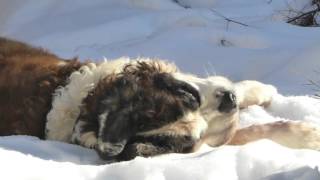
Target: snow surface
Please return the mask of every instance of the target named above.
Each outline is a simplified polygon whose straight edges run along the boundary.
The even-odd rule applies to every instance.
[[[14,38],[47,48],[63,57],[71,57],[78,54],[81,59],[89,58],[98,60],[103,58],[114,59],[122,56],[135,57],[156,57],[173,61],[184,71],[194,73],[200,76],[215,75],[224,75],[236,81],[247,79],[252,79],[275,85],[280,92],[268,108],[252,106],[242,111],[240,125],[244,127],[253,124],[283,120],[306,121],[320,125],[320,101],[311,97],[315,92],[312,86],[307,86],[308,80],[319,81],[320,61],[320,28],[298,27],[285,23],[286,17],[292,17],[294,10],[306,10],[311,0],[136,0],[63,0],[48,0],[44,1],[34,0],[0,0],[0,35]],[[34,137],[18,136],[0,137],[0,179],[99,179],[122,180],[126,179],[167,180],[185,179],[196,180],[210,179],[243,180],[259,179],[270,180],[290,180],[294,179],[311,180],[320,180],[320,152],[309,150],[295,150],[286,148],[267,140],[263,140],[242,146],[225,146],[217,148],[204,147],[198,152],[186,155],[172,154],[151,158],[143,158],[139,157],[132,161],[106,165],[100,160],[94,151],[73,145],[50,141],[42,141]],[[222,16],[246,24],[246,26],[226,21]]]

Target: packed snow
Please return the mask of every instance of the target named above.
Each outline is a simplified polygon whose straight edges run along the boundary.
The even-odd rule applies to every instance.
[[[44,47],[65,58],[78,56],[82,59],[93,59],[98,61],[104,58],[112,59],[124,56],[131,57],[155,57],[175,62],[183,71],[193,73],[203,77],[210,75],[224,75],[235,81],[250,79],[272,84],[278,88],[278,93],[269,107],[251,106],[241,112],[240,127],[280,120],[305,121],[320,125],[320,101],[311,96],[316,93],[313,86],[307,85],[310,80],[319,82],[320,74],[315,71],[320,71],[320,28],[300,27],[285,23],[286,18],[292,16],[292,12],[306,9],[312,0],[148,0],[77,0],[48,0],[44,1],[34,0],[0,0],[0,36],[10,37]],[[239,180],[254,180],[258,179],[271,180],[320,180],[320,152],[309,150],[296,150],[287,148],[268,140],[262,140],[241,146],[226,146],[215,148],[204,146],[198,152],[190,154],[171,154],[150,158],[139,157],[131,161],[112,164],[106,164],[100,160],[94,151],[77,146],[58,142],[40,140],[34,137],[18,136],[0,137],[0,166],[1,172],[0,179],[77,179],[81,180],[90,179],[98,180],[102,179],[119,180],[131,179],[160,180],[174,180],[178,179],[195,180],[214,179]],[[230,19],[236,22],[225,20]]]

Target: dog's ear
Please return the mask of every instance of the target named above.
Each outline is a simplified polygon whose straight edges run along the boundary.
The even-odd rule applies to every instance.
[[[106,160],[111,160],[115,158],[116,156],[122,152],[128,141],[131,137],[134,131],[130,128],[129,117],[125,110],[120,112],[110,112],[107,110],[98,116],[99,128],[98,141],[96,149],[101,158],[105,159]]]
[[[107,90],[105,96],[101,97],[102,99],[99,105],[97,118],[99,126],[98,135],[98,141],[96,149],[101,157],[106,160],[114,159],[116,156],[122,152],[126,144],[131,137],[134,133],[135,129],[131,127],[130,114],[132,110],[132,104],[130,100],[132,95],[136,88],[130,79],[120,78],[114,81],[113,88]]]
[[[200,95],[198,90],[191,85],[186,82],[179,80],[176,79],[169,74],[165,73],[162,73],[155,76],[154,79],[155,86],[161,89],[165,89],[169,91],[175,95],[181,96],[184,103],[184,105],[191,109],[195,110],[196,109],[201,105],[201,100]]]

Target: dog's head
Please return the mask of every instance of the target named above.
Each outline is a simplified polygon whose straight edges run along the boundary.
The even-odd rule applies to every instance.
[[[180,136],[189,137],[193,140],[200,138],[199,132],[195,136],[193,127],[188,127],[185,129],[176,128],[178,126],[199,120],[202,120],[200,115],[196,113],[201,103],[201,98],[197,89],[184,81],[181,81],[174,78],[171,71],[166,71],[171,68],[162,62],[138,62],[131,63],[124,67],[122,72],[106,78],[101,81],[96,89],[95,93],[100,94],[96,101],[97,106],[97,116],[99,127],[97,135],[98,139],[98,143],[96,148],[98,152],[103,159],[113,159],[122,152],[127,144],[136,140],[141,141],[156,139],[153,137],[176,137]],[[166,146],[171,143],[159,145]]]
[[[174,77],[182,81],[188,82],[188,83],[193,85],[200,93],[202,103],[200,109],[201,114],[208,123],[208,128],[206,132],[203,137],[204,141],[212,146],[217,146],[225,143],[231,138],[234,133],[237,123],[239,119],[239,104],[237,96],[234,85],[230,80],[224,77],[218,76],[213,76],[206,78],[199,78],[195,76],[179,73],[175,73]]]

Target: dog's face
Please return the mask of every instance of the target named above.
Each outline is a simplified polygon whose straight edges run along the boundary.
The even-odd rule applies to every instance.
[[[222,145],[226,143],[231,139],[235,132],[237,124],[239,120],[239,104],[236,92],[233,83],[229,80],[223,77],[219,76],[215,76],[207,78],[208,83],[208,87],[203,87],[207,93],[206,95],[208,100],[201,108],[201,111],[203,115],[208,122],[208,128],[203,138],[206,143],[212,146],[217,146]]]
[[[226,78],[219,76],[214,76],[206,78],[199,78],[194,76],[177,73],[173,76],[180,80],[187,82],[195,87],[200,93],[202,103],[200,109],[201,115],[204,117],[208,124],[208,128],[205,133],[203,137],[206,143],[212,146],[217,146],[225,143],[231,138],[234,133],[236,125],[239,119],[239,107],[237,97],[234,86],[232,82]]]
[[[203,99],[203,103],[201,106],[201,111],[204,116],[208,122],[216,121],[220,118],[225,119],[225,121],[231,120],[230,117],[234,114],[238,112],[238,103],[233,83],[229,80],[223,77],[219,76],[214,76],[206,79],[204,85],[199,85],[201,95]]]
[[[203,121],[202,116],[197,113],[201,103],[201,98],[198,91],[194,87],[187,83],[176,79],[169,73],[163,72],[147,63],[142,63],[138,65],[126,67],[123,72],[112,80],[107,80],[107,87],[103,89],[103,95],[100,97],[98,111],[98,119],[99,127],[97,135],[98,142],[96,148],[100,156],[104,159],[112,159],[116,158],[122,160],[130,159],[138,155],[149,156],[169,152],[185,152],[192,149],[192,147],[200,137],[201,130],[194,132],[194,122]],[[149,148],[140,150],[141,145],[145,146],[147,144]]]

